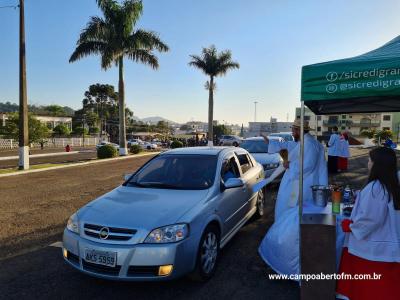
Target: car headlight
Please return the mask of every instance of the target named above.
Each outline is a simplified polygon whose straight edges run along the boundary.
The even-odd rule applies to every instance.
[[[74,213],[68,220],[67,225],[67,229],[71,231],[72,232],[79,234],[79,223],[78,218],[76,213]]]
[[[268,170],[277,168],[279,167],[279,163],[272,163],[268,164],[264,164],[263,166],[264,170]]]
[[[186,238],[189,234],[189,228],[187,224],[174,224],[176,225],[171,225],[163,227],[162,227],[152,230],[145,240],[144,243],[171,243],[180,241]]]

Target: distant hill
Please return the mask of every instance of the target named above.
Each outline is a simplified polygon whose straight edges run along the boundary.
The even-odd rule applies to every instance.
[[[145,123],[150,122],[148,123],[153,124],[155,125],[160,121],[168,122],[170,125],[179,124],[175,122],[164,118],[162,117],[157,116],[153,117],[149,117],[141,119],[139,120]]]

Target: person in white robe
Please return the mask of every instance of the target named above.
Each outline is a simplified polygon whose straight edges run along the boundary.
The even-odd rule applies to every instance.
[[[298,274],[299,266],[299,228],[298,209],[300,165],[300,142],[281,142],[270,140],[264,136],[269,143],[269,152],[276,152],[282,149],[289,149],[289,162],[279,188],[275,209],[275,218],[274,223],[269,230],[261,243],[259,250],[260,255],[268,265],[278,273],[283,274]],[[312,136],[309,133],[310,128],[308,122],[304,121],[304,153],[303,176],[303,201],[304,205],[311,205],[312,201],[311,185],[328,185],[327,166],[325,156],[324,147]],[[296,121],[292,127],[292,132],[295,140],[299,140],[300,136],[300,122]]]
[[[328,147],[328,170],[330,174],[334,174],[338,172],[338,158],[340,155],[340,136],[338,133],[338,127],[334,125],[333,130],[333,131],[330,137],[330,139],[327,145]]]

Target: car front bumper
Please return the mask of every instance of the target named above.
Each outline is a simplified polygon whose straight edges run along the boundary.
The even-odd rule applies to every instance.
[[[197,250],[190,241],[190,237],[180,242],[168,244],[153,244],[117,245],[91,241],[81,237],[77,234],[65,229],[63,239],[63,256],[65,261],[70,265],[82,272],[99,278],[126,281],[157,281],[170,280],[181,276],[193,270]],[[116,267],[108,267],[88,262],[84,258],[85,249],[91,249],[100,251],[117,252]],[[173,270],[169,275],[163,276],[158,276],[159,266],[173,265]]]

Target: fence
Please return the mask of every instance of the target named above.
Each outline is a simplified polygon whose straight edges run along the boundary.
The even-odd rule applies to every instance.
[[[67,144],[73,147],[93,146],[99,143],[100,139],[97,137],[85,137],[83,142],[83,138],[60,138],[44,139],[44,143],[43,146],[49,148],[65,147]],[[0,149],[13,149],[18,148],[18,140],[8,139],[0,139]],[[40,148],[42,144],[38,143],[31,144],[31,148]]]

